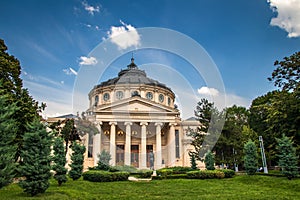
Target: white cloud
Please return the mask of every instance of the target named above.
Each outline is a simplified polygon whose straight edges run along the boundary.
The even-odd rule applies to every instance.
[[[63,69],[63,72],[67,75],[73,75],[77,76],[77,73],[73,68],[69,67],[70,68]]]
[[[108,30],[108,38],[110,38],[112,42],[113,43],[117,45],[119,49],[126,49],[129,47],[134,46],[136,47],[140,45],[140,36],[136,28],[131,25],[127,24],[120,20],[120,23],[123,25],[118,27],[112,26],[110,30],[109,32]]]
[[[273,12],[277,12],[277,16],[271,20],[270,24],[273,26],[277,26],[287,31],[288,33],[288,37],[290,38],[295,37],[299,37],[300,35],[300,0],[267,0],[273,10]]]
[[[90,5],[86,2],[84,2],[86,1],[82,2],[82,6],[83,5],[85,10],[88,11],[89,14],[94,15],[95,12],[100,12],[100,6],[94,6]]]
[[[94,57],[89,57],[81,56],[80,59],[81,61],[78,63],[81,65],[96,65],[98,62],[96,58]]]
[[[204,87],[202,87],[198,89],[198,93],[201,95],[207,95],[216,96],[220,93],[219,92],[217,89],[213,88],[211,88],[203,86]]]

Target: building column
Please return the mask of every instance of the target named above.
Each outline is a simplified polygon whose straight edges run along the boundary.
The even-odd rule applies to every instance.
[[[98,160],[99,162],[99,158],[98,156],[101,152],[101,128],[102,122],[97,123],[96,121],[95,124],[95,125],[98,131],[98,133],[97,134],[93,136],[93,155],[92,155],[94,159],[94,166],[97,166]]]
[[[147,160],[146,143],[146,126],[149,124],[146,122],[142,122],[140,123],[141,127],[141,157],[140,164],[140,168],[145,169],[147,168]]]
[[[171,166],[175,166],[176,156],[175,138],[175,127],[176,123],[170,123],[169,126],[170,126],[169,130],[168,145],[168,164],[169,168]]]
[[[126,127],[126,134],[125,138],[126,136],[125,143],[125,157],[124,161],[125,165],[126,165],[130,166],[131,164],[131,127],[132,123],[130,122],[125,122],[124,124]]]
[[[116,132],[116,128],[117,122],[110,122],[109,125],[111,126],[110,129],[110,153],[111,157],[110,164],[111,166],[115,166],[116,162],[116,149],[115,142]]]
[[[163,124],[161,123],[155,123],[156,129],[156,144],[155,161],[155,168],[156,170],[161,168],[162,166],[162,156],[161,139],[161,128]]]

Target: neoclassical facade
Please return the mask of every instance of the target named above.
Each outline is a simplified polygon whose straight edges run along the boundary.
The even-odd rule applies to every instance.
[[[150,167],[150,163],[149,156],[151,151],[154,155],[154,169],[171,166],[190,166],[190,160],[188,152],[194,148],[190,145],[191,139],[187,134],[189,129],[196,129],[199,124],[193,117],[187,120],[181,120],[180,113],[175,104],[175,95],[173,91],[164,84],[150,78],[146,75],[145,71],[139,69],[132,58],[130,63],[127,68],[120,71],[116,77],[103,82],[93,88],[88,95],[90,104],[88,110],[86,111],[88,120],[92,121],[98,127],[99,133],[95,135],[87,135],[82,139],[87,148],[85,166],[93,166],[97,165],[98,159],[98,155],[103,150],[109,151],[111,158],[110,165],[131,165],[141,169],[145,169]]]

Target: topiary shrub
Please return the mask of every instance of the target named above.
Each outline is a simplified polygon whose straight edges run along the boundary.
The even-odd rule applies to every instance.
[[[95,182],[105,182],[120,181],[124,181],[128,180],[129,174],[128,172],[116,172],[112,173],[112,172],[96,170],[91,170],[93,171],[88,171],[83,173],[83,179],[88,181]]]
[[[231,178],[235,175],[235,171],[230,169],[219,169],[221,170],[216,170],[222,172],[225,174],[225,178]]]
[[[136,173],[138,173],[138,177],[143,178],[150,178],[152,176],[153,172],[153,170],[143,169],[144,170],[140,170]]]
[[[212,179],[216,178],[221,179],[225,177],[225,175],[222,171],[214,170],[202,170],[198,171],[193,171],[187,172],[187,178],[194,179]]]
[[[172,169],[164,168],[156,171],[157,175],[165,178],[169,175],[173,174],[173,170]]]

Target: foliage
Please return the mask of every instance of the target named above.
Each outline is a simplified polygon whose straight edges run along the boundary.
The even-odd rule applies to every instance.
[[[64,140],[66,145],[65,146],[65,154],[67,154],[69,145],[70,144],[72,144],[77,141],[80,141],[80,138],[78,133],[75,127],[74,123],[74,119],[66,119],[65,122],[65,124],[61,131],[61,136]],[[70,145],[71,149],[73,147]]]
[[[153,174],[153,170],[143,169],[142,170],[138,170],[137,174],[138,172],[138,177],[141,178],[151,178],[152,174]]]
[[[96,169],[101,170],[109,170],[110,168],[109,161],[111,160],[111,156],[109,152],[105,150],[102,150],[100,154],[98,156],[99,160],[97,164]]]
[[[287,91],[294,90],[298,87],[299,87],[300,75],[300,51],[299,51],[288,57],[284,57],[284,61],[280,61],[276,60],[273,65],[277,68],[272,72],[272,76],[267,79],[270,81],[274,81],[274,85],[282,89]]]
[[[54,171],[55,172],[54,177],[57,181],[59,186],[67,181],[67,175],[66,177],[67,170],[65,167],[66,163],[66,159],[64,149],[64,142],[62,138],[56,137],[58,138],[55,138],[53,146],[53,155],[54,153],[53,160],[54,164],[53,162],[52,168]]]
[[[226,113],[224,126],[221,134],[216,144],[213,149],[215,156],[215,161],[217,165],[225,164],[230,167],[234,166],[234,164],[242,164],[243,148],[243,143],[249,140],[249,138],[253,138],[253,136],[249,134],[249,135],[243,134],[246,132],[243,132],[244,128],[248,126],[248,122],[249,112],[246,108],[234,105],[223,110],[225,114]],[[252,130],[250,133],[254,133]]]
[[[296,156],[296,150],[293,146],[293,143],[291,139],[284,135],[283,134],[282,138],[278,139],[277,140],[278,145],[277,146],[278,153],[277,156],[279,157],[279,161],[278,164],[282,169],[282,173],[289,179],[291,179],[297,176],[298,172],[297,162],[298,158],[298,156]]]
[[[32,123],[28,125],[28,131],[24,135],[24,140],[23,147],[21,153],[20,171],[20,175],[26,179],[19,181],[20,188],[21,186],[25,192],[33,196],[39,193],[44,193],[49,186],[49,179],[51,176],[50,170],[51,156],[50,158],[52,136],[47,132],[43,124],[39,123],[39,119],[35,119]]]
[[[120,181],[124,181],[128,180],[128,178],[130,174],[127,172],[110,172],[98,170],[92,170],[83,173],[83,179],[88,181],[97,182],[105,182]]]
[[[35,118],[40,117],[38,113],[45,109],[46,105],[43,103],[39,106],[37,101],[34,100],[29,94],[28,90],[23,88],[22,79],[20,78],[21,72],[21,68],[20,63],[14,56],[7,54],[7,48],[3,40],[0,39],[0,89],[0,95],[7,95],[6,105],[15,104],[18,108],[18,112],[14,112],[13,117],[16,122],[16,136],[14,142],[17,146],[17,151],[15,155],[15,160],[19,160],[19,158],[22,146],[24,133],[28,131],[27,124],[32,122]]]
[[[208,151],[205,157],[204,162],[207,170],[213,170],[215,169],[214,164],[215,163],[214,158],[214,154],[210,151]]]
[[[195,170],[197,169],[197,165],[195,155],[193,154],[188,154],[190,155],[190,159],[191,167],[194,171]]]
[[[72,146],[73,154],[72,152],[71,158],[72,162],[70,165],[71,169],[69,172],[69,176],[74,180],[76,180],[80,178],[82,174],[83,169],[84,155],[86,149],[85,146],[81,146],[81,145],[74,142]]]
[[[257,158],[258,160],[257,148],[254,142],[250,140],[244,145],[244,164],[246,171],[247,174],[250,175],[254,175],[257,170]]]
[[[162,169],[160,169],[156,171],[157,175],[165,178],[166,177],[169,175],[173,174],[173,170],[172,169],[164,168]]]
[[[230,169],[219,169],[216,171],[220,171],[224,173],[226,179],[227,178],[231,178],[235,175],[235,171]]]
[[[200,170],[196,171],[193,171],[187,172],[187,178],[192,179],[212,179],[216,178],[221,179],[225,177],[225,175],[222,171],[214,170]]]
[[[212,149],[214,145],[218,139],[220,135],[223,124],[223,122],[224,116],[223,118],[224,113],[219,111],[218,110],[214,105],[215,104],[210,102],[206,99],[201,99],[196,106],[195,115],[198,121],[200,122],[201,126],[195,131],[193,131],[189,130],[189,134],[187,134],[193,138],[192,143],[191,143],[194,147],[194,151],[190,152],[190,155],[194,155],[197,161],[198,160],[203,161],[204,157],[204,154],[208,151],[206,150]],[[206,140],[204,140],[204,139],[206,135]]]
[[[111,172],[114,172],[119,171],[133,173],[137,173],[138,171],[135,167],[126,165],[122,166],[110,166],[108,170]],[[98,169],[97,167],[94,169],[99,170],[107,170],[106,168],[104,169]]]
[[[17,111],[17,108],[15,104],[6,105],[7,96],[0,96],[0,189],[5,186],[12,182],[14,175],[16,167],[15,159],[16,149],[16,145],[14,144],[14,140],[16,136],[17,129],[16,128],[16,122],[13,118],[13,114]]]

